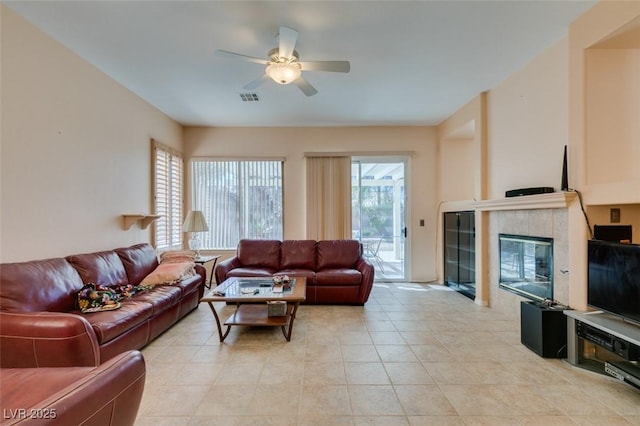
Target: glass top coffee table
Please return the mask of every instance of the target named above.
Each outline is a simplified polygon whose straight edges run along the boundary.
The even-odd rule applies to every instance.
[[[296,277],[292,279],[289,290],[275,291],[271,277],[258,278],[242,277],[234,277],[226,280],[218,286],[206,293],[200,301],[208,303],[216,320],[220,341],[224,341],[233,325],[250,326],[280,326],[286,340],[290,341],[294,321],[299,304],[306,299],[306,277]],[[236,303],[236,309],[223,324],[227,327],[223,335],[221,322],[212,302]],[[278,309],[277,302],[286,302],[286,308],[281,312],[277,312],[277,316],[269,316],[269,308]]]

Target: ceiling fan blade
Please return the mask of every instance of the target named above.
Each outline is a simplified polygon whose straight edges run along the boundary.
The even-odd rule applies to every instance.
[[[287,27],[280,27],[278,36],[279,46],[279,57],[292,58],[294,50],[298,35],[297,31]]]
[[[350,72],[350,61],[306,61],[304,62],[300,62],[301,67],[303,71],[318,71],[339,72],[346,73]]]
[[[214,52],[217,56],[226,57],[234,59],[239,59],[257,63],[265,65],[269,62],[268,60],[249,56],[236,53],[218,49]]]
[[[312,96],[318,93],[318,91],[309,83],[301,77],[300,77],[293,81],[293,83],[307,96]]]
[[[263,75],[252,81],[243,86],[243,89],[248,90],[252,90],[256,88],[262,84],[270,79],[270,77],[265,74],[263,74]]]

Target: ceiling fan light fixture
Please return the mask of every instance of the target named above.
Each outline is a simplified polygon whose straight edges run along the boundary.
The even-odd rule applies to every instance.
[[[298,34],[296,30],[286,27],[280,27],[280,31],[277,36],[278,46],[268,51],[268,58],[267,60],[223,50],[216,50],[217,55],[230,57],[261,64],[266,66],[264,74],[242,87],[246,90],[253,90],[270,79],[281,85],[287,85],[292,83],[307,96],[312,96],[319,93],[311,84],[302,77],[302,71],[322,71],[346,73],[350,72],[350,63],[346,61],[312,61],[298,62],[300,57],[295,49]]]
[[[301,68],[299,64],[295,62],[272,62],[267,65],[265,73],[277,83],[283,85],[290,84],[301,76]]]

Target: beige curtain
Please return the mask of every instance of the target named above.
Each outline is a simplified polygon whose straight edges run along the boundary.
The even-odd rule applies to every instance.
[[[307,238],[316,240],[337,239],[351,239],[351,157],[307,157],[306,161],[307,173]]]

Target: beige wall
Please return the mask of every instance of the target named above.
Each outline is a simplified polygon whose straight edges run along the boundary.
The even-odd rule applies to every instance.
[[[506,190],[520,188],[547,186],[559,190],[561,185],[563,147],[568,144],[568,39],[564,38],[537,57],[525,67],[514,74],[498,86],[490,91],[488,95],[488,199],[504,198]]]
[[[36,259],[111,248],[150,240],[150,228],[141,231],[136,224],[128,231],[123,230],[120,214],[150,212],[150,137],[178,148],[182,145],[181,127],[176,123],[5,7],[1,6],[2,109],[1,114],[1,235],[0,260],[4,262]]]
[[[284,237],[289,239],[306,238],[305,195],[305,152],[349,152],[387,154],[409,151],[415,153],[409,160],[409,176],[408,189],[409,197],[408,218],[410,257],[412,261],[410,277],[416,281],[429,281],[435,279],[436,209],[436,148],[435,127],[341,127],[337,128],[186,128],[184,133],[185,153],[186,157],[243,157],[250,156],[258,158],[269,157],[284,158],[284,184],[285,190]],[[425,219],[426,227],[418,227],[419,219]]]
[[[486,126],[486,93],[481,93],[437,126],[437,134],[439,145],[439,196],[442,201],[479,200],[486,198],[486,151]]]
[[[441,199],[444,201],[461,200],[468,200],[473,199],[475,178],[474,173],[474,169],[476,162],[473,146],[474,142],[474,138],[459,138],[448,140],[440,146],[440,160],[443,165],[448,165],[441,169],[440,178]]]
[[[640,118],[640,34],[637,49],[588,49],[586,53],[586,120],[587,124],[586,143],[586,185],[607,184],[628,181],[640,182]]]
[[[598,168],[594,170],[588,169],[597,159],[603,144],[619,151],[617,156],[638,154],[637,145],[631,138],[637,139],[639,130],[637,117],[640,112],[637,99],[638,87],[638,77],[634,70],[638,67],[637,52],[640,47],[640,2],[605,1],[598,4],[572,23],[570,30],[570,90],[569,109],[571,156],[574,166],[571,171],[574,184],[584,189],[584,196],[587,204],[640,203],[640,184],[636,166],[630,169],[612,170],[614,177],[610,178]],[[619,89],[619,80],[635,83],[623,92],[616,90],[605,95],[602,86],[610,85],[612,89]],[[608,102],[611,107],[606,116],[598,115],[599,109],[593,102]],[[635,146],[635,151],[620,153],[625,146]],[[612,62],[607,66],[600,59],[608,55]],[[628,52],[616,52],[614,48],[636,49]],[[608,164],[615,163],[615,158],[611,161],[609,152],[605,160]],[[632,122],[620,119],[631,116]],[[615,40],[623,40],[619,45]],[[612,140],[621,136],[622,140]],[[607,138],[607,126],[610,132]],[[614,51],[607,53],[607,48]]]

